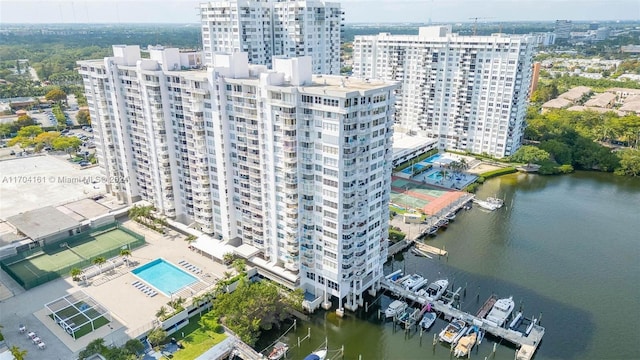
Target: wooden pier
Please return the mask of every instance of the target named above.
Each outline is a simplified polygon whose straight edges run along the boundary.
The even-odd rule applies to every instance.
[[[415,240],[415,244],[416,248],[422,251],[432,254],[440,256],[447,256],[447,251],[436,247],[432,246],[416,241]]]
[[[488,323],[484,319],[462,311],[453,307],[450,301],[445,302],[439,300],[432,303],[432,308],[437,312],[441,313],[446,317],[461,319],[470,324],[472,324],[485,331],[495,336],[508,341],[519,347],[516,353],[516,360],[530,360],[533,356],[542,339],[545,331],[544,327],[537,325],[533,325],[531,332],[527,335],[520,332],[504,328]],[[422,305],[426,305],[427,299],[419,296],[384,278],[381,283],[383,288],[402,297],[418,303]]]

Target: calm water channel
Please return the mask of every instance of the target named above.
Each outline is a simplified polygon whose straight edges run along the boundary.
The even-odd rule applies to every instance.
[[[388,272],[402,268],[407,273],[417,272],[432,281],[445,277],[457,287],[466,285],[468,291],[462,301],[462,309],[474,314],[491,292],[503,297],[513,296],[518,310],[521,306],[527,316],[542,316],[541,324],[546,327],[546,334],[534,359],[636,359],[640,358],[640,241],[640,179],[628,179],[605,174],[579,172],[572,175],[553,177],[516,174],[487,181],[478,194],[479,199],[496,195],[506,200],[506,207],[492,213],[476,208],[461,212],[449,228],[427,242],[433,245],[446,248],[450,254],[448,259],[420,258],[408,252],[387,263]],[[307,323],[298,323],[297,330],[287,334],[285,341],[292,345],[288,358],[301,359],[328,339],[329,349],[337,349],[344,345],[346,359],[450,359],[449,348],[442,345],[432,346],[433,334],[441,330],[446,323],[441,319],[421,338],[419,333],[406,334],[391,323],[378,320],[377,311],[386,307],[392,299],[382,296],[369,312],[349,313],[342,319],[336,317],[334,312],[319,312]],[[477,359],[492,358],[493,343],[499,340],[488,337],[471,356]],[[504,343],[497,346],[496,359],[514,359],[514,348]],[[265,347],[278,336],[274,331],[260,342]],[[297,348],[297,339],[306,336],[309,327],[312,336]]]

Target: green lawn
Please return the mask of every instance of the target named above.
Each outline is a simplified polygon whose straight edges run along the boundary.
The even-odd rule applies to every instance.
[[[188,325],[171,335],[180,341],[184,347],[184,349],[178,350],[173,357],[174,360],[191,360],[196,358],[215,345],[224,340],[227,336],[223,333],[217,333],[212,330],[206,330],[201,327],[198,321],[195,321],[196,317],[194,317]],[[184,338],[181,337],[181,333],[185,334]]]

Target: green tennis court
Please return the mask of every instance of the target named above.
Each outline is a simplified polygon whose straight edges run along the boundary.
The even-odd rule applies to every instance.
[[[390,195],[390,199],[392,203],[398,204],[409,208],[421,209],[429,203],[429,201],[424,200],[400,193],[392,191]]]
[[[43,248],[34,249],[2,261],[2,267],[19,283],[27,289],[44,283],[59,277],[68,276],[71,269],[75,267],[82,268],[91,265],[91,261],[97,257],[113,257],[118,255],[121,249],[132,249],[144,244],[144,238],[127,229],[112,226],[107,229],[100,229],[79,234],[54,244],[48,244]]]

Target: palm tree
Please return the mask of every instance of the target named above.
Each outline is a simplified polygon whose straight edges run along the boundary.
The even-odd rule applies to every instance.
[[[194,235],[190,235],[186,237],[185,240],[189,245],[195,241],[196,241],[198,237]]]
[[[223,262],[227,265],[232,263],[235,257],[233,253],[229,252],[223,255]]]
[[[161,306],[160,310],[159,308],[155,315],[158,319],[162,320],[168,314],[168,310],[165,306]]]
[[[15,360],[23,360],[25,359],[27,354],[27,350],[20,349],[20,348],[14,345],[10,349],[10,351],[13,356]]]
[[[128,259],[131,255],[131,250],[127,249],[122,249],[119,254],[124,260],[128,267],[128,264],[129,266]]]
[[[237,259],[233,261],[232,266],[236,271],[239,274],[245,271],[246,267],[246,263],[244,259]]]
[[[73,281],[79,281],[81,280],[80,276],[82,275],[83,271],[82,269],[78,268],[73,268],[70,270],[70,274],[72,277]]]
[[[106,259],[103,257],[95,257],[92,262],[93,264],[98,266],[100,270],[100,274],[102,272],[101,270],[102,264],[103,266],[106,262]]]

